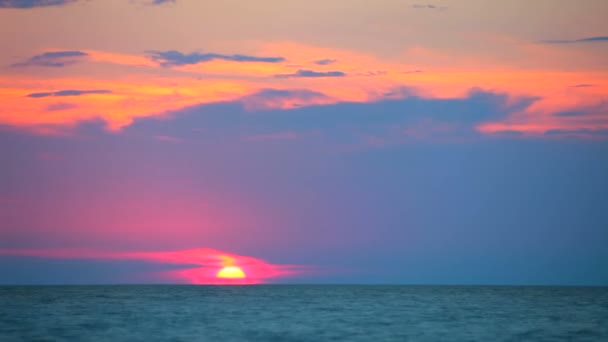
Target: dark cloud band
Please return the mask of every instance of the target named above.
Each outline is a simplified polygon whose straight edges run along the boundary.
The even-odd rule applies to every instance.
[[[335,63],[338,60],[334,59],[321,59],[313,62],[314,63],[318,65],[327,65]]]
[[[59,6],[71,3],[78,1],[79,0],[0,0],[0,8],[21,8],[25,9],[27,8],[42,7],[55,6]]]
[[[47,52],[42,54],[36,55],[23,62],[18,63],[11,65],[14,67],[28,67],[32,66],[47,67],[64,67],[79,62],[88,57],[88,54],[80,51],[56,51],[52,52]]]
[[[588,37],[579,39],[569,40],[547,40],[541,41],[542,43],[549,44],[565,44],[586,43],[591,43],[608,42],[608,36],[596,36],[594,37]]]
[[[113,92],[109,90],[62,90],[55,92],[48,92],[32,93],[27,95],[27,97],[35,98],[50,97],[75,96],[91,94],[109,94]]]
[[[311,70],[302,70],[302,69],[292,74],[279,74],[274,77],[281,78],[308,78],[329,77],[344,77],[347,75],[341,71],[337,71],[319,72]]]
[[[213,53],[194,53],[186,54],[173,50],[168,51],[148,51],[149,57],[152,60],[158,63],[162,66],[167,67],[190,65],[218,60],[238,62],[250,62],[273,63],[279,63],[285,61],[285,57],[262,57],[237,54],[233,55],[229,55]]]
[[[60,6],[84,0],[0,0],[0,8],[8,8],[27,9],[39,7],[43,7]],[[175,3],[177,0],[149,0],[143,4],[150,5],[159,5],[169,3]]]

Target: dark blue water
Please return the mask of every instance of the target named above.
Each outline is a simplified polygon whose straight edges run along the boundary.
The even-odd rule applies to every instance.
[[[540,287],[452,287],[416,286],[319,286],[278,285],[274,286],[88,286],[0,287],[0,341],[296,341],[599,341],[608,341],[608,288]]]

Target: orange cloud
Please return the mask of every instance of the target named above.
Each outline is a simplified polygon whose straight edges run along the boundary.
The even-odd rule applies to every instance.
[[[86,50],[82,52],[88,53],[88,59],[93,62],[102,62],[115,64],[135,66],[139,66],[156,67],[157,63],[154,62],[144,56],[132,55],[92,50]]]
[[[100,118],[107,122],[109,130],[117,130],[130,124],[135,118],[162,114],[169,111],[200,103],[233,100],[253,91],[253,85],[245,81],[176,79],[152,81],[148,79],[119,81],[101,81],[82,79],[61,79],[57,80],[41,80],[36,83],[36,87],[29,86],[27,80],[22,80],[13,86],[0,89],[0,101],[4,102],[0,114],[0,123],[23,127],[34,127],[40,125],[73,125],[81,121]],[[31,98],[28,94],[40,92],[47,92],[51,89],[93,89],[109,89],[111,92],[100,94],[86,94],[78,96]],[[72,104],[59,110],[47,110],[60,101]],[[9,84],[8,80],[0,80],[0,82]]]
[[[541,135],[550,129],[592,129],[605,128],[606,124],[601,120],[582,120],[575,118],[555,117],[554,113],[603,101],[608,93],[608,71],[583,69],[566,71],[559,68],[539,69],[543,59],[553,58],[564,64],[574,57],[580,58],[581,52],[574,54],[562,51],[558,47],[515,44],[519,55],[509,65],[509,60],[495,61],[492,57],[460,55],[453,56],[442,51],[421,47],[407,49],[403,60],[381,59],[370,55],[339,49],[322,48],[289,42],[259,44],[256,53],[261,55],[284,56],[286,60],[280,63],[241,63],[233,61],[217,60],[191,65],[163,68],[143,55],[139,56],[92,50],[86,51],[89,62],[99,62],[133,68],[131,73],[108,73],[109,79],[82,76],[78,78],[39,78],[22,76],[0,79],[0,100],[4,104],[0,111],[0,123],[27,128],[52,125],[73,125],[81,121],[100,118],[107,122],[109,130],[118,130],[130,124],[135,118],[159,115],[191,105],[221,101],[241,100],[248,109],[286,108],[343,102],[366,102],[408,96],[396,89],[411,89],[418,96],[429,98],[462,98],[468,95],[471,87],[508,94],[515,98],[522,96],[539,98],[532,106],[497,122],[483,124],[478,127],[480,132],[488,134],[506,129]],[[65,97],[27,98],[28,94],[66,89],[109,89],[112,93]],[[346,77],[313,77],[275,78],[281,74],[294,74],[298,70],[312,70],[319,73],[339,71]],[[251,96],[265,89],[292,90],[291,96],[263,98]],[[521,55],[532,61],[526,68],[520,68]],[[320,65],[314,61],[332,59],[332,63]],[[300,97],[302,91],[320,95]],[[505,38],[498,41],[503,44],[515,43]],[[96,63],[89,63],[91,70],[96,70]],[[585,87],[572,87],[579,84],[593,85]]]

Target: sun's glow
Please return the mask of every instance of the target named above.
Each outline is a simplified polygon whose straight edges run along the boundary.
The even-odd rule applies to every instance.
[[[242,279],[246,277],[246,276],[244,272],[240,267],[234,266],[229,266],[222,268],[217,274],[217,278],[238,279]]]

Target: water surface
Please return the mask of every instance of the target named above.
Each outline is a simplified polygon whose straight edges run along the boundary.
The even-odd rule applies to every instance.
[[[337,341],[608,341],[608,287],[491,287],[461,286],[395,286],[271,285],[248,286],[10,286],[0,287],[0,341]]]

